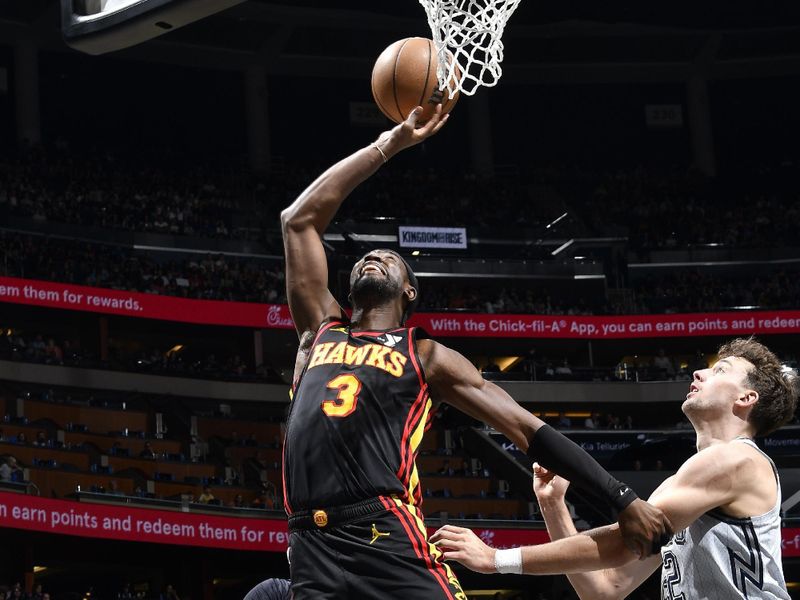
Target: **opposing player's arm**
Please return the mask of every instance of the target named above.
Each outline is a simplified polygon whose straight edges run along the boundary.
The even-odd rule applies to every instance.
[[[522,450],[552,470],[568,478],[577,485],[607,499],[609,503],[620,511],[619,519],[623,529],[625,542],[640,556],[648,556],[660,546],[660,541],[672,529],[662,512],[636,497],[632,490],[614,478],[581,448],[517,404],[502,388],[485,380],[473,365],[459,353],[431,340],[420,340],[418,347],[433,398],[449,403],[469,415],[488,424],[504,434]]]
[[[581,600],[617,600],[625,597],[651,575],[661,564],[661,554],[657,553],[643,561],[636,561],[615,569],[607,569],[567,575],[569,581]],[[565,496],[569,482],[534,463],[534,490],[551,540],[559,540],[578,534],[565,501]]]
[[[285,253],[287,296],[295,327],[302,342],[315,331],[324,320],[342,316],[342,309],[328,289],[328,271],[322,236],[342,203],[355,187],[372,175],[390,157],[402,150],[418,143],[437,132],[448,118],[442,117],[440,105],[434,115],[424,126],[416,129],[417,110],[413,111],[405,122],[382,134],[375,143],[359,150],[331,167],[321,175],[288,207],[281,212],[281,222]]]
[[[700,516],[711,509],[729,504],[751,484],[756,472],[755,459],[747,453],[731,451],[727,445],[719,445],[707,449],[688,460],[675,475],[663,483],[650,498],[650,502],[664,511],[677,530],[685,528]],[[522,572],[528,574],[576,573],[623,567],[636,560],[636,555],[630,552],[623,542],[619,527],[615,524],[568,537],[551,543],[521,548]],[[456,560],[475,571],[494,572],[495,550],[487,547],[471,531],[446,525],[430,538],[445,549],[444,558]]]

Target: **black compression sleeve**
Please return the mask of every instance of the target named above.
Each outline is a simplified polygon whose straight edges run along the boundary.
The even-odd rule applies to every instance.
[[[617,480],[598,464],[586,451],[547,424],[537,430],[529,444],[527,455],[544,467],[567,479],[587,491],[606,499],[618,512],[623,510],[638,497],[633,490],[623,483]]]

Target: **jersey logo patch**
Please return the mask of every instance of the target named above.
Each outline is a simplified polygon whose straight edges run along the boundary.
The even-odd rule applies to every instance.
[[[763,589],[764,580],[763,575],[764,568],[760,548],[754,526],[750,521],[742,526],[749,556],[745,557],[728,548],[732,576],[734,585],[748,597],[747,589],[748,583],[759,590]]]
[[[390,347],[394,347],[404,339],[399,336],[392,335],[387,333],[377,338],[384,346]]]
[[[379,532],[377,529],[375,524],[373,522],[372,527],[372,538],[369,544],[371,545],[375,543],[380,537],[390,536],[390,533]]]

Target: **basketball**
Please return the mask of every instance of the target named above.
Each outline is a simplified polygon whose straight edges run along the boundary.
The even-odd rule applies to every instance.
[[[437,77],[438,57],[435,45],[431,39],[413,37],[399,40],[391,44],[380,54],[373,68],[371,80],[372,93],[376,103],[382,112],[395,123],[402,123],[416,106],[422,106],[424,110],[418,118],[417,124],[425,124],[433,115],[437,104],[442,103],[442,115],[450,112],[458,99],[458,93],[451,99],[447,97],[447,92],[440,92]]]

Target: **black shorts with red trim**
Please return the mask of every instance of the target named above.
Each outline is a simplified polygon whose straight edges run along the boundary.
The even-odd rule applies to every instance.
[[[390,497],[381,497],[365,503],[359,503],[357,510],[351,510],[347,507],[329,511],[310,511],[306,514],[290,517],[290,548],[292,591],[294,600],[386,600],[390,599],[467,600],[459,583],[449,566],[441,562],[438,550],[428,542],[422,516],[417,508]]]

